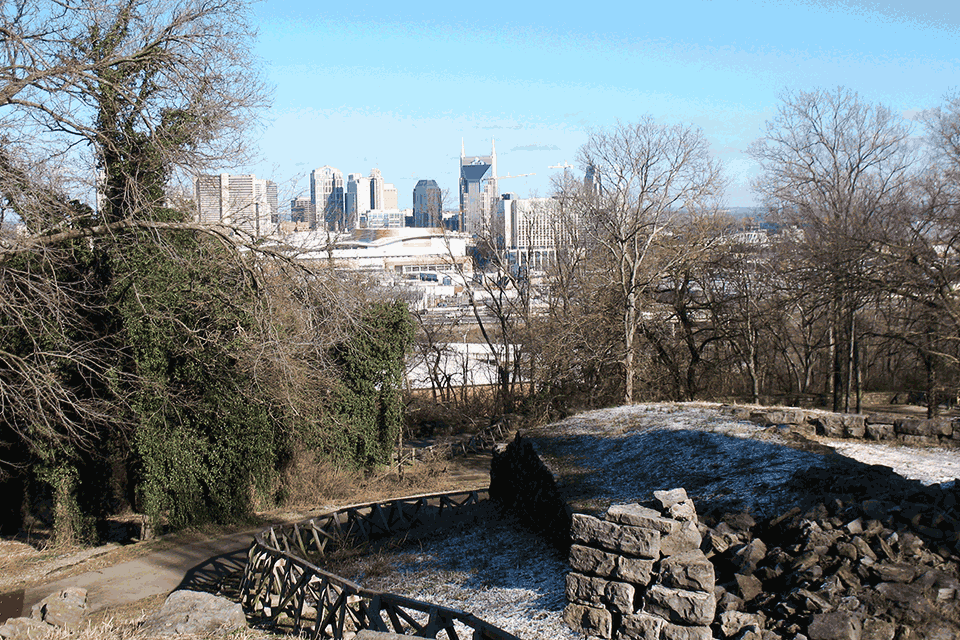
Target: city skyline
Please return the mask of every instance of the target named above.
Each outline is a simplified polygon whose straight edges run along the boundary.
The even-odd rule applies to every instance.
[[[536,174],[504,181],[499,188],[525,197],[549,195],[550,177],[572,164],[591,130],[650,114],[664,123],[687,122],[702,127],[715,155],[725,163],[730,181],[728,206],[756,205],[748,184],[759,168],[744,152],[776,112],[782,92],[846,86],[871,103],[882,103],[908,118],[940,104],[944,95],[960,84],[960,7],[932,2],[798,2],[721,0],[618,8],[617,12],[554,8],[549,11],[489,1],[481,13],[450,3],[315,6],[292,0],[275,0],[255,6],[260,36],[255,50],[265,63],[265,77],[276,89],[273,108],[267,113],[259,137],[263,161],[243,171],[275,178],[287,199],[303,193],[310,169],[327,163],[347,171],[378,169],[398,187],[400,208],[410,208],[413,188],[420,179],[434,179],[456,206],[459,143],[480,151],[496,139],[500,174]]]

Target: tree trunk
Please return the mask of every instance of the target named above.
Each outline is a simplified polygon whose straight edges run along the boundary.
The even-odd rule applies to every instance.
[[[54,538],[55,545],[59,547],[67,547],[74,546],[79,543],[81,536],[81,514],[76,498],[76,472],[70,465],[60,464],[52,473],[51,483],[53,491],[54,513],[53,512]]]
[[[635,293],[631,292],[627,295],[626,306],[624,313],[625,346],[624,363],[625,388],[624,393],[624,400],[626,404],[633,404],[634,400],[634,391],[633,387],[635,374],[635,368],[634,347],[636,332],[636,300]]]
[[[837,370],[837,350],[835,324],[835,317],[832,317],[830,325],[828,329],[828,361],[829,359],[827,382],[827,392],[832,398],[832,410],[839,413],[838,377],[839,373]]]

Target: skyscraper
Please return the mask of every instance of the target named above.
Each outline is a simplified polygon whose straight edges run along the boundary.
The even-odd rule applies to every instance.
[[[347,192],[345,198],[347,222],[351,229],[356,228],[361,214],[371,209],[371,194],[370,179],[358,173],[352,173],[348,175],[347,188]]]
[[[310,182],[311,188],[311,200],[315,209],[318,225],[322,222],[326,229],[332,231],[350,231],[346,218],[344,196],[344,181],[342,172],[330,166],[324,166],[311,172]]]
[[[462,142],[460,164],[460,205],[462,220],[461,231],[471,235],[488,233],[492,217],[499,200],[497,177],[495,142],[493,142],[490,156],[466,156]]]
[[[384,209],[384,204],[383,200],[384,196],[384,182],[380,169],[374,168],[371,172],[369,180],[370,182],[370,209],[375,210]]]
[[[252,235],[261,236],[273,230],[278,213],[278,202],[277,185],[271,181],[257,178],[254,174],[232,175],[224,173],[215,175],[200,175],[195,180],[195,196],[197,204],[197,220],[202,223],[213,224],[221,223],[234,226]]]
[[[419,180],[413,191],[413,227],[438,227],[442,225],[442,193],[435,180]]]

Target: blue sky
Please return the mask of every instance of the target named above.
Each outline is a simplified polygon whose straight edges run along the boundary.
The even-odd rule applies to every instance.
[[[684,122],[701,126],[731,180],[726,202],[730,207],[755,204],[748,184],[758,169],[744,151],[774,115],[784,91],[848,87],[870,102],[881,103],[910,117],[941,102],[944,95],[960,85],[960,3],[953,1],[804,2],[795,0],[641,2],[629,9],[606,3],[442,2],[348,4],[266,0],[254,8],[260,31],[256,52],[276,93],[259,138],[262,163],[246,168],[281,184],[281,199],[309,192],[308,172],[323,165],[367,175],[376,166],[398,189],[401,208],[410,207],[412,188],[419,179],[436,179],[455,206],[461,138],[469,155],[487,154],[495,137],[500,175],[537,174],[500,181],[500,189],[525,196],[549,194],[552,165],[576,162],[577,151],[591,130],[650,114],[664,123]]]

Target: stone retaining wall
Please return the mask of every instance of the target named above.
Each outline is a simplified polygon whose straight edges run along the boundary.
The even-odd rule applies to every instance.
[[[711,627],[716,610],[714,567],[700,549],[702,537],[695,508],[683,489],[655,492],[653,501],[643,504],[612,505],[602,519],[583,514],[573,514],[571,532],[570,563],[572,570],[566,577],[567,606],[564,611],[564,619],[570,627],[589,636],[649,640],[711,640]]]
[[[888,441],[911,446],[939,446],[960,447],[960,420],[948,418],[925,419],[878,414],[844,414],[795,408],[773,408],[750,406],[722,406],[721,411],[738,419],[749,420],[762,425],[785,425],[803,434],[810,435],[814,434],[832,438],[860,438],[878,441]]]

